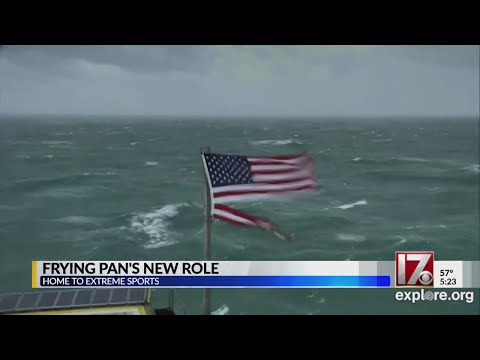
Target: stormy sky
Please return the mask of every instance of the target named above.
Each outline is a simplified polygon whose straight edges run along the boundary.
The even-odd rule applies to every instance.
[[[157,46],[49,45],[45,46],[3,46],[0,50],[0,113],[134,115],[226,116],[479,116],[479,46],[326,46],[248,46],[244,45],[224,46]]]

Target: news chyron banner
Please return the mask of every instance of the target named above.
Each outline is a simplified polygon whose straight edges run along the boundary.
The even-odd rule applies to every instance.
[[[421,252],[396,252],[394,261],[32,261],[32,288],[112,288],[116,287],[131,288],[139,287],[156,288],[391,288],[424,287],[447,288],[480,288],[480,261],[436,261],[433,251]]]

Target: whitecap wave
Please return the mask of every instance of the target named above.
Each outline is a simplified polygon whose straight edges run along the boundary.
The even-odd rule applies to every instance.
[[[42,157],[47,158],[52,158],[55,156],[50,154],[49,155],[45,155]]]
[[[70,145],[73,143],[70,141],[42,141],[42,144],[53,145],[58,145],[62,144],[66,145]]]
[[[262,140],[250,142],[253,144],[258,145],[279,145],[298,144],[302,144],[302,142],[300,140],[296,139],[283,139],[279,140]]]
[[[162,247],[172,245],[176,243],[177,234],[169,229],[170,225],[170,219],[178,215],[179,208],[187,206],[191,206],[187,203],[180,203],[176,204],[172,204],[164,206],[161,208],[148,213],[143,213],[133,216],[131,223],[131,228],[134,232],[147,235],[148,239],[146,244],[144,244],[144,248],[149,249]]]
[[[245,251],[247,247],[245,246],[247,245],[241,244],[237,244],[235,243],[231,245],[232,249],[238,250],[241,251]]]
[[[357,162],[363,159],[361,157],[357,157],[351,160]]]
[[[348,204],[346,204],[336,207],[343,210],[352,208],[356,206],[362,205],[366,205],[367,203],[367,201],[365,200],[361,200],[354,203]]]
[[[410,226],[404,228],[408,230],[409,230],[421,228],[421,226],[417,225],[415,226]]]
[[[154,161],[146,161],[145,164],[145,166],[154,166],[158,165],[158,162]]]
[[[88,172],[86,172],[82,174],[84,175],[82,176],[111,176],[116,175],[116,172],[96,172],[92,173]]]
[[[407,242],[407,241],[404,237],[400,236],[395,236],[395,238],[399,238],[401,240],[399,241],[394,243],[393,246],[398,246]]]
[[[431,161],[423,158],[409,157],[408,157],[400,157],[396,159],[398,160],[414,162],[428,162]]]
[[[223,304],[221,307],[216,310],[212,312],[211,311],[211,315],[228,315],[229,311],[229,307],[227,305]]]
[[[62,218],[54,219],[54,221],[59,222],[73,224],[94,224],[99,223],[99,219],[98,218],[82,216],[67,216]]]
[[[352,234],[337,234],[337,239],[341,241],[356,242],[362,242],[366,240],[366,238],[364,235]]]
[[[0,204],[0,210],[14,210],[18,208],[15,206]]]
[[[480,172],[480,168],[479,164],[473,164],[463,168],[463,170],[469,172],[473,174],[479,174]]]
[[[404,229],[410,230],[423,228],[428,229],[432,229],[439,228],[444,229],[448,228],[448,226],[443,224],[439,224],[437,225],[419,225],[404,227]]]
[[[33,144],[33,142],[31,141],[24,141],[18,140],[20,141],[8,141],[9,143],[13,145],[20,144]]]
[[[92,189],[91,187],[81,186],[69,186],[65,187],[59,187],[51,188],[41,191],[37,192],[32,196],[38,197],[42,197],[65,198],[83,198],[88,197]]]
[[[153,138],[147,139],[148,142],[152,142],[162,139],[161,137],[155,137],[157,138]]]
[[[199,202],[191,201],[193,202],[189,202],[189,206],[192,206],[199,209],[203,209],[204,208],[204,204],[203,204]]]
[[[370,140],[373,142],[389,142],[393,140],[390,138],[388,139],[380,139]]]
[[[69,131],[71,132],[66,133],[68,132],[57,132],[53,135],[60,136],[66,136],[75,134],[72,132],[74,131]]]

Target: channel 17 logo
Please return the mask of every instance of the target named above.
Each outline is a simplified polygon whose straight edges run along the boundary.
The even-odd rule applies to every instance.
[[[396,287],[433,287],[434,283],[434,252],[415,252],[396,252],[395,255],[396,283]]]

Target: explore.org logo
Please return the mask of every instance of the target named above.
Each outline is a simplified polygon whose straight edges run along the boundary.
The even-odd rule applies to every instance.
[[[420,289],[422,290],[400,291],[395,292],[395,299],[398,301],[409,301],[413,303],[420,301],[463,301],[467,303],[473,303],[474,299],[474,291],[454,291],[449,294],[445,291],[435,291]]]

